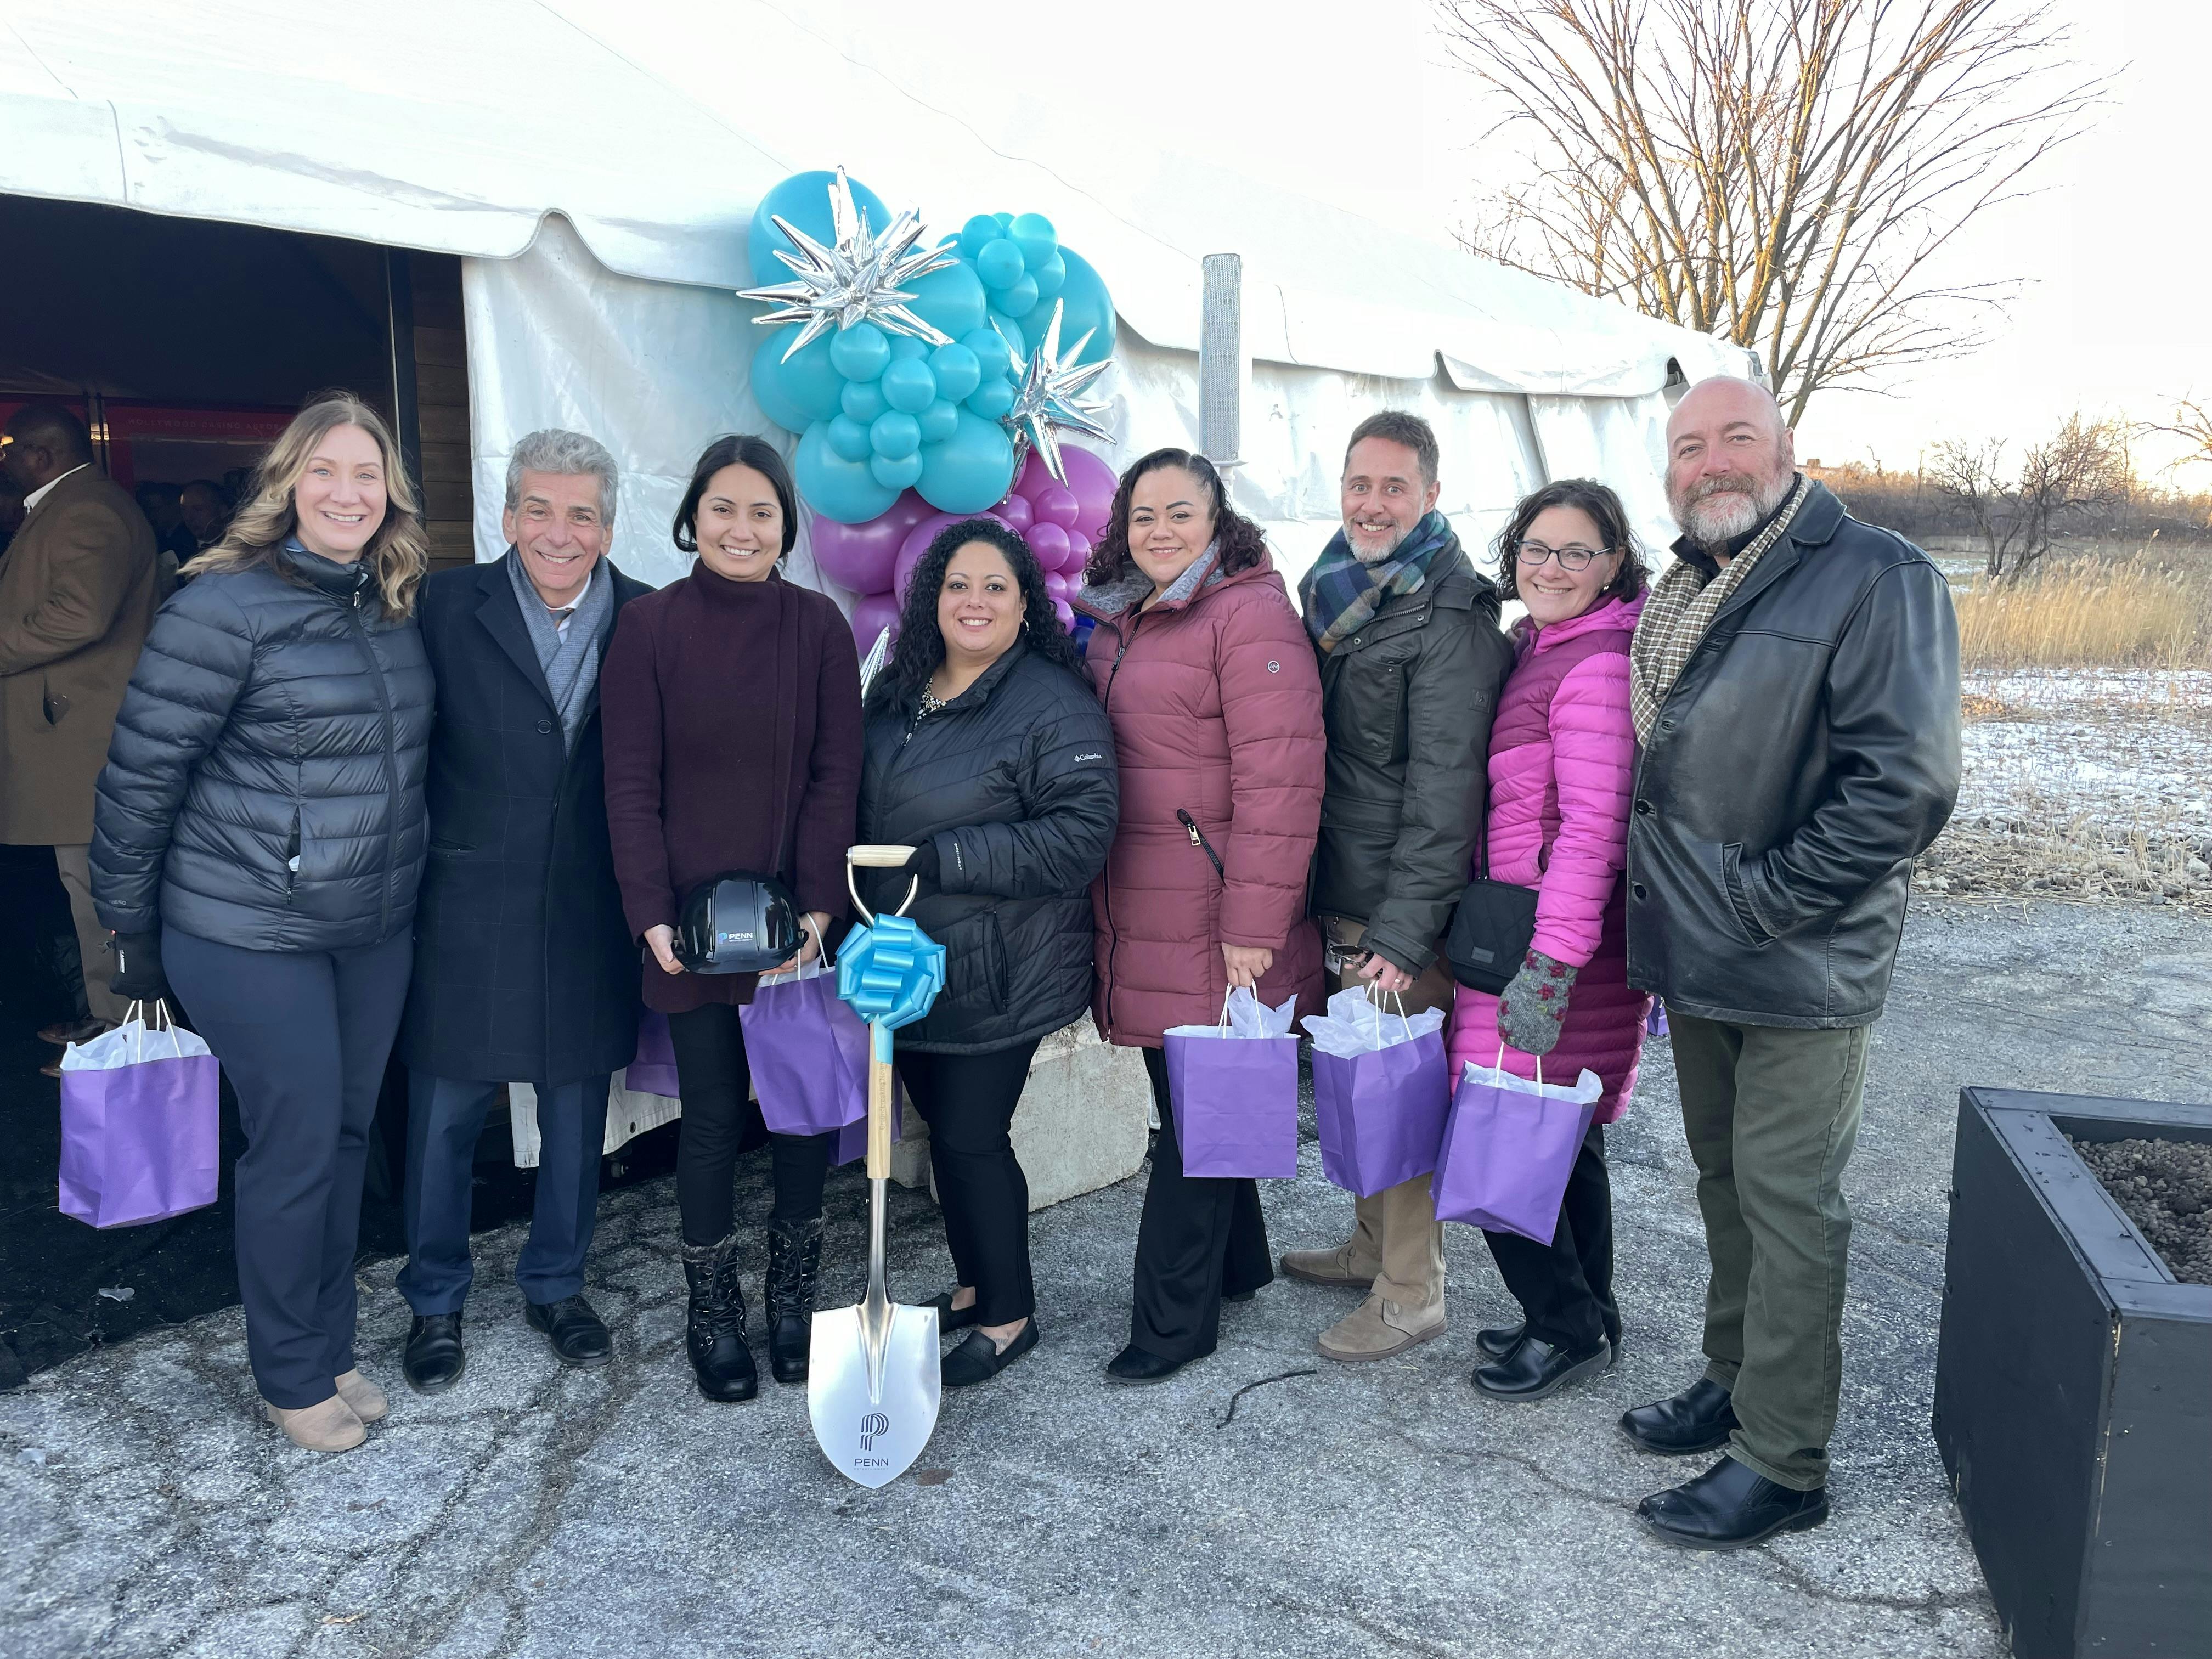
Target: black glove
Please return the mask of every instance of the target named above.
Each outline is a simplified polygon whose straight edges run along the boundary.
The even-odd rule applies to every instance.
[[[940,884],[941,861],[933,840],[927,840],[914,848],[902,866],[907,872],[920,877],[926,887],[935,887]]]
[[[170,998],[170,991],[164,973],[158,933],[117,933],[112,939],[118,969],[108,983],[112,994],[135,1000],[151,1001]]]

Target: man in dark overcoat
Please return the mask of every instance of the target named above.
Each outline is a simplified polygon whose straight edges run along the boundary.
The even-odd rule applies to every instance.
[[[509,460],[502,525],[510,545],[501,560],[432,575],[417,605],[424,643],[438,685],[427,790],[431,843],[416,919],[416,960],[399,1048],[411,1075],[404,1217],[410,1258],[398,1281],[415,1315],[403,1362],[410,1386],[431,1393],[459,1381],[465,1364],[460,1317],[472,1276],[469,1247],[472,1155],[488,1110],[505,1105],[511,1082],[534,1085],[541,1150],[531,1234],[516,1268],[529,1319],[565,1365],[604,1365],[612,1352],[607,1330],[580,1292],[595,1216],[611,1076],[634,1057],[637,1032],[637,947],[625,921],[610,851],[598,691],[599,666],[621,606],[648,590],[605,559],[616,514],[617,470],[605,448],[583,434],[548,429],[522,438]]]

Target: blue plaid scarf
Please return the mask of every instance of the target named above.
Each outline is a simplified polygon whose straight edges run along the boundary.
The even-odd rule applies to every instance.
[[[1393,597],[1417,592],[1425,583],[1434,556],[1456,541],[1443,514],[1431,509],[1388,558],[1373,564],[1362,564],[1355,556],[1341,528],[1333,538],[1299,586],[1300,604],[1307,629],[1323,657],[1370,620],[1385,602]]]

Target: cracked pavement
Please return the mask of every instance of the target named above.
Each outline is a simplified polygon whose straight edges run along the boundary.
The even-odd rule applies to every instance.
[[[586,1288],[617,1338],[611,1369],[564,1373],[525,1325],[512,1275],[519,1230],[480,1236],[466,1379],[435,1400],[409,1395],[398,1375],[407,1316],[389,1260],[362,1267],[362,1367],[392,1389],[394,1411],[361,1451],[331,1459],[293,1450],[258,1419],[235,1310],[85,1355],[0,1396],[0,1646],[15,1659],[90,1656],[441,1656],[939,1654],[1608,1656],[2001,1656],[2006,1650],[1928,1435],[1956,1090],[1966,1082],[2201,1101],[2212,1094],[2212,924],[2166,910],[2007,904],[1917,911],[1873,1059],[1864,1127],[1847,1185],[1856,1215],[1832,1522],[1732,1557],[1686,1555],[1645,1539],[1631,1517],[1636,1498],[1704,1466],[1640,1456],[1613,1429],[1618,1413],[1695,1378],[1703,1248],[1663,1044],[1655,1044],[1630,1115],[1611,1138],[1626,1343],[1620,1365],[1592,1383],[1533,1406],[1487,1402],[1468,1387],[1475,1329],[1513,1316],[1479,1237],[1449,1227],[1449,1331],[1395,1361],[1346,1368],[1317,1359],[1310,1341],[1353,1297],[1283,1280],[1224,1316],[1221,1352],[1152,1389],[1109,1389],[1098,1370],[1123,1340],[1141,1176],[1033,1218],[1043,1342],[994,1384],[950,1397],[917,1470],[873,1494],[839,1480],[814,1449],[802,1390],[764,1382],[756,1403],[710,1405],[689,1385],[670,1182],[607,1199]],[[1328,1243],[1349,1226],[1350,1202],[1323,1182],[1310,1141],[1299,1182],[1262,1183],[1275,1248]],[[933,1206],[892,1189],[893,1294],[920,1301],[950,1280]],[[858,1298],[866,1189],[848,1170],[833,1178],[822,1304]],[[741,1170],[740,1215],[765,1213],[764,1160]]]

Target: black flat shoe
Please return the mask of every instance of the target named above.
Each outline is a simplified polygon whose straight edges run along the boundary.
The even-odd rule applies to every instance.
[[[1677,1395],[1628,1411],[1619,1420],[1619,1428],[1640,1449],[1658,1455],[1686,1455],[1717,1449],[1727,1444],[1737,1424],[1729,1391],[1703,1377]]]
[[[1477,1349],[1488,1360],[1495,1361],[1505,1358],[1518,1346],[1528,1330],[1524,1322],[1514,1325],[1485,1328],[1478,1331],[1475,1338]]]
[[[1246,1291],[1234,1293],[1224,1293],[1223,1299],[1224,1303],[1243,1304],[1251,1303],[1256,1297],[1256,1291]]]
[[[1476,1368],[1470,1378],[1476,1389],[1500,1400],[1532,1401],[1544,1399],[1578,1380],[1604,1369],[1610,1360],[1610,1346],[1601,1341],[1596,1347],[1577,1354],[1525,1333],[1522,1339],[1506,1357]]]
[[[945,1388],[967,1387],[989,1380],[1036,1346],[1039,1340],[1037,1322],[1033,1315],[1001,1352],[993,1339],[979,1328],[972,1331],[963,1342],[945,1356],[941,1363],[941,1380]]]
[[[526,1303],[526,1322],[545,1336],[556,1358],[565,1366],[581,1369],[602,1367],[610,1362],[613,1348],[607,1328],[580,1293],[548,1304]]]
[[[941,1291],[927,1304],[937,1309],[939,1316],[939,1327],[941,1334],[968,1328],[976,1324],[981,1298],[963,1308],[955,1309],[952,1305],[954,1291]]]
[[[1804,1492],[1780,1486],[1731,1458],[1724,1458],[1706,1472],[1685,1484],[1646,1497],[1637,1505],[1637,1517],[1653,1534],[1674,1545],[1699,1550],[1728,1551],[1751,1547],[1782,1532],[1806,1530],[1827,1520],[1831,1508],[1824,1488]]]
[[[403,1355],[403,1374],[410,1388],[426,1395],[443,1391],[459,1382],[465,1373],[466,1362],[461,1332],[462,1316],[459,1313],[414,1317]]]
[[[1180,1370],[1186,1362],[1169,1360],[1132,1345],[1127,1346],[1106,1366],[1104,1374],[1110,1382],[1127,1385],[1146,1385],[1163,1382]]]

